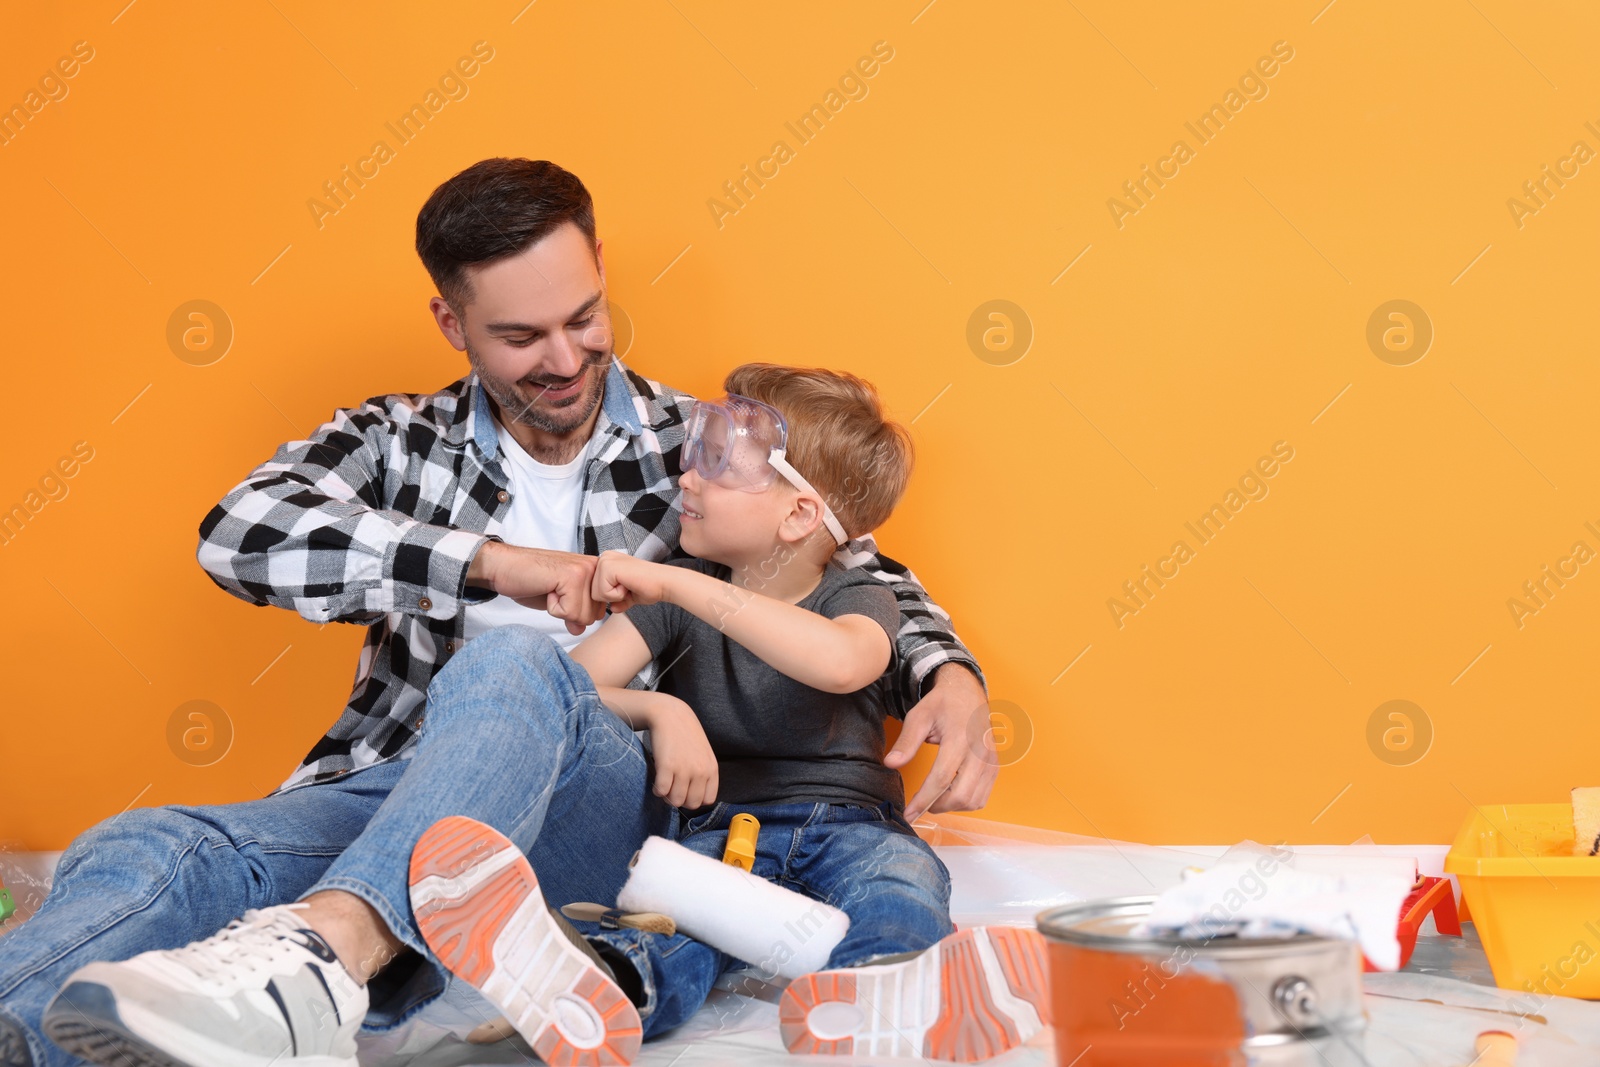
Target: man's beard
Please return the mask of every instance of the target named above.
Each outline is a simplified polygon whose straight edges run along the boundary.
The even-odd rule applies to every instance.
[[[565,435],[576,430],[587,422],[602,401],[606,369],[611,359],[611,353],[586,350],[584,387],[576,396],[540,406],[539,402],[545,391],[571,382],[525,379],[521,383],[524,393],[519,393],[517,384],[493,377],[485,371],[478,356],[468,342],[467,353],[470,364],[479,377],[486,391],[499,407],[502,421],[517,422],[553,435]]]

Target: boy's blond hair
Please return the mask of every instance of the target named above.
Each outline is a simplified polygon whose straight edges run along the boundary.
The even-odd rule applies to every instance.
[[[911,434],[901,425],[886,418],[875,387],[853,374],[818,368],[800,368],[767,363],[747,363],[734,368],[723,381],[726,392],[765,402],[783,414],[788,424],[787,460],[821,493],[850,538],[872,532],[889,518],[907,486],[915,459]]]

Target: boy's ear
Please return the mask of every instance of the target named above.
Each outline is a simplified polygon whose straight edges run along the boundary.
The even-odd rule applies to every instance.
[[[822,507],[818,497],[804,492],[797,492],[788,512],[779,527],[779,536],[787,542],[802,543],[808,540],[822,525]]]

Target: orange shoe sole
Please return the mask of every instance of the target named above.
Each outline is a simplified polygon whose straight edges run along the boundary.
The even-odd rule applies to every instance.
[[[409,877],[411,905],[424,940],[446,968],[472,985],[499,1008],[545,1063],[554,1067],[630,1065],[643,1039],[639,1014],[622,990],[570,941],[550,915],[531,865],[513,843],[492,828],[465,817],[453,816],[439,821],[423,834],[412,852]]]
[[[1050,1023],[1047,966],[1044,939],[1035,931],[1024,927],[990,926],[958,931],[916,957],[897,963],[818,972],[793,981],[785,991],[780,1006],[780,1036],[790,1053],[817,1055],[917,1056],[949,1062],[975,1062],[996,1056],[1021,1044]]]

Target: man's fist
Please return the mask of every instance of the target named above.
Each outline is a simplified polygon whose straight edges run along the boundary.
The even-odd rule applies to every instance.
[[[468,572],[469,581],[477,580],[526,607],[542,610],[565,622],[570,633],[580,635],[605,613],[606,605],[590,596],[597,559],[587,555],[516,546],[490,540],[480,549]]]

